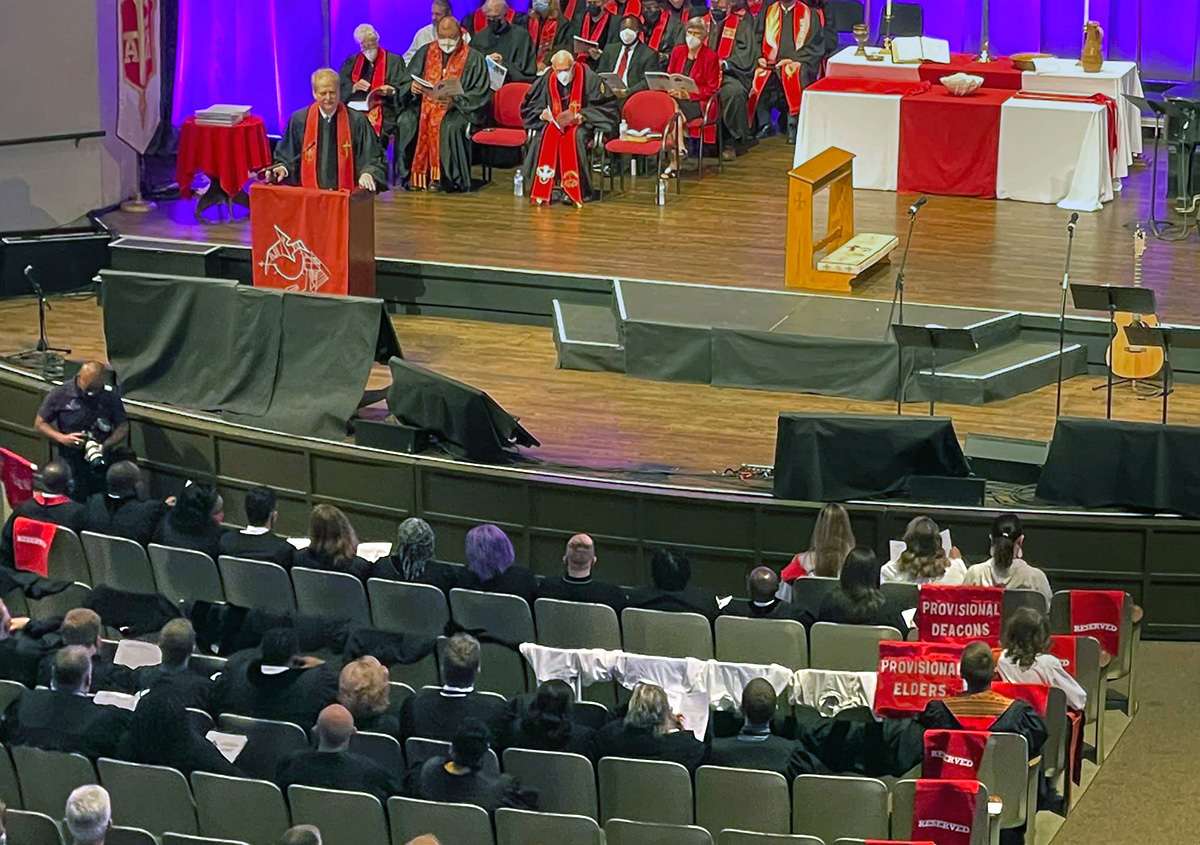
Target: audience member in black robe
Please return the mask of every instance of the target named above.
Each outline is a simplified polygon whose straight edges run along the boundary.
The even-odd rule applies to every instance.
[[[169,621],[163,628],[159,640],[159,645],[162,651],[162,662],[158,665],[141,667],[134,672],[134,682],[137,689],[168,692],[172,697],[182,702],[183,706],[204,710],[209,708],[213,684],[212,680],[202,671],[195,670],[189,660],[195,648],[196,636],[191,622],[183,617]]]
[[[724,155],[727,160],[743,154],[758,143],[751,128],[748,112],[748,97],[753,78],[753,72],[761,47],[755,22],[744,8],[744,0],[712,0],[711,21],[707,45],[717,52],[721,62],[723,79],[719,94],[722,128],[724,135]],[[732,32],[732,40],[726,36]]]
[[[293,628],[274,628],[263,634],[260,657],[234,658],[227,663],[217,678],[213,694],[212,712],[225,712],[261,718],[293,722],[302,726],[314,723],[321,709],[337,699],[338,676],[336,671],[316,658],[298,654],[297,634]]]
[[[279,762],[276,774],[276,783],[286,792],[288,785],[295,784],[371,794],[385,804],[390,796],[402,794],[402,781],[370,758],[349,751],[350,740],[356,731],[354,719],[348,710],[340,704],[331,704],[320,711],[314,730],[318,748],[292,752]]]
[[[61,646],[80,646],[89,653],[92,663],[90,675],[90,693],[106,690],[127,693],[135,693],[136,687],[133,672],[126,667],[115,664],[101,649],[102,620],[96,612],[85,608],[74,608],[63,617],[58,634]],[[43,660],[38,676],[38,684],[49,685],[55,658],[51,656]]]
[[[459,726],[452,737],[450,755],[436,756],[425,761],[417,777],[416,792],[418,798],[431,801],[472,804],[481,807],[491,814],[499,807],[515,807],[523,809],[537,809],[536,796],[520,791],[519,785],[511,775],[492,775],[483,770],[483,762],[489,748],[490,733],[486,725],[478,719],[466,718]]]
[[[683,25],[678,16],[664,10],[662,0],[642,0],[642,9],[641,16],[643,21],[647,44],[657,55],[661,66],[665,67],[670,55],[674,48],[685,41]]]
[[[880,625],[894,627],[903,635],[907,633],[908,626],[901,614],[901,609],[889,602],[880,589],[880,573],[881,565],[874,553],[869,548],[857,547],[848,555],[841,571],[839,584],[824,599],[817,613],[818,621],[846,624]]]
[[[240,531],[225,531],[220,537],[219,550],[222,555],[275,563],[287,569],[292,566],[295,550],[285,537],[273,532],[278,516],[276,494],[270,487],[256,486],[245,493],[244,505],[247,527]]]
[[[92,662],[87,650],[78,645],[59,649],[54,658],[50,689],[36,689],[28,691],[10,703],[0,724],[0,740],[10,746],[29,745],[48,750],[81,753],[89,757],[112,756],[129,720],[129,712],[120,708],[96,704],[86,693],[90,687]]]
[[[129,721],[128,727],[118,746],[117,757],[130,762],[171,767],[188,776],[197,771],[240,777],[243,773],[194,727],[188,718],[184,702],[168,688],[158,688],[142,695]]]
[[[349,573],[365,581],[372,576],[373,564],[357,555],[358,540],[354,530],[345,514],[337,507],[320,503],[310,511],[308,526],[309,544],[307,548],[297,551],[293,558],[293,566],[330,571]]]
[[[593,574],[597,559],[592,538],[586,534],[574,535],[569,541],[563,558],[564,574],[554,577],[548,577],[539,585],[537,593],[538,597],[568,601],[604,604],[613,608],[619,616],[626,602],[625,590],[617,585],[593,579]]]
[[[465,547],[466,567],[459,577],[458,587],[487,592],[516,595],[525,599],[531,609],[537,593],[537,578],[528,570],[514,565],[515,554],[511,541],[500,528],[492,524],[484,524],[471,529],[467,534]]]
[[[488,26],[472,34],[471,47],[506,69],[505,82],[530,82],[537,76],[536,51],[528,31],[513,20],[506,0],[486,0],[483,9]]]
[[[744,724],[737,736],[713,739],[710,763],[714,765],[737,768],[756,769],[785,773],[794,745],[793,741],[772,734],[771,727],[776,711],[777,695],[770,682],[763,678],[756,678],[747,683],[743,691],[741,706]]]
[[[133,461],[120,461],[109,467],[106,476],[107,493],[95,493],[88,499],[85,517],[85,528],[90,531],[133,540],[144,546],[153,540],[156,529],[168,511],[168,507],[164,501],[145,498],[143,474]]]
[[[623,91],[611,86],[620,99],[649,88],[645,73],[661,71],[663,66],[658,53],[647,45],[642,37],[642,22],[637,16],[626,16],[621,22],[618,38],[611,41],[603,50],[597,66],[597,72],[601,74],[612,73],[619,76],[624,86]]]
[[[599,45],[588,52],[580,52],[574,57],[583,64],[597,60],[606,45],[617,37],[616,33],[619,25],[620,14],[615,0],[581,0],[580,5],[584,6],[584,13],[573,23],[572,35]]]
[[[400,738],[399,719],[399,705],[391,701],[388,670],[375,657],[368,655],[347,663],[342,669],[339,676],[338,701],[351,713],[357,730],[374,733],[381,733]]]
[[[425,520],[418,518],[406,518],[398,526],[395,540],[388,560],[394,573],[391,577],[401,581],[436,586],[447,594],[457,584],[460,567],[438,562],[435,558],[435,536],[433,530]]]
[[[573,717],[575,697],[572,689],[566,682],[559,680],[550,680],[540,684],[533,698],[519,710],[504,744],[508,747],[575,753],[587,755],[591,750],[593,730],[577,723]]]
[[[31,688],[37,685],[39,672],[42,662],[58,648],[60,642],[57,632],[56,619],[46,620],[30,620],[26,618],[13,619],[6,604],[0,599],[0,678],[19,682]]]
[[[85,527],[85,506],[70,499],[74,482],[69,464],[61,460],[54,460],[44,465],[35,478],[35,491],[33,497],[18,504],[0,530],[0,566],[15,567],[13,539],[13,529],[16,518],[20,517],[59,525],[78,532]]]
[[[223,501],[213,485],[205,482],[188,481],[165,517],[158,523],[153,542],[167,546],[204,552],[215,561],[220,554],[220,539],[225,530],[221,525],[223,518]]]
[[[653,586],[636,590],[631,593],[628,606],[663,611],[700,613],[711,621],[715,619],[719,612],[715,594],[709,591],[689,586],[691,575],[690,561],[683,550],[661,548],[654,551],[651,558],[651,571]]]
[[[480,669],[480,644],[475,638],[465,634],[456,634],[447,640],[442,650],[442,677],[445,685],[440,689],[424,689],[402,702],[400,713],[400,732],[402,740],[412,736],[450,741],[463,718],[477,718],[487,726],[493,736],[504,736],[511,717],[507,704],[502,697],[480,693],[474,690],[475,679]]]
[[[748,600],[731,600],[722,611],[722,615],[768,619],[789,619],[809,626],[814,621],[808,612],[776,597],[779,586],[779,577],[770,567],[756,567],[747,578],[749,596]]]
[[[708,745],[696,739],[683,723],[681,717],[672,713],[666,694],[660,686],[643,683],[635,687],[631,695],[626,716],[622,719],[611,722],[594,733],[591,742],[591,759],[597,760],[603,757],[624,757],[675,762],[685,766],[691,774],[701,765],[709,762],[710,749]]]

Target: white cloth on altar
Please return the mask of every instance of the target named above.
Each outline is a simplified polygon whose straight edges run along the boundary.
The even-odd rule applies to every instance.
[[[877,672],[859,672],[806,669],[797,671],[793,674],[789,692],[789,699],[792,704],[811,706],[823,716],[832,717],[845,710],[858,707],[873,708],[877,679]]]
[[[894,82],[920,82],[919,64],[896,64],[891,59],[890,54],[886,53],[883,61],[870,61],[865,57],[854,55],[858,46],[850,46],[841,50],[829,59],[826,69],[826,76],[872,79]],[[868,53],[875,54],[880,48],[867,46]]]
[[[855,155],[853,166],[853,186],[857,189],[894,191],[898,188],[900,95],[864,94],[809,90],[804,92],[799,115],[794,166],[798,166],[831,147],[837,147]]]

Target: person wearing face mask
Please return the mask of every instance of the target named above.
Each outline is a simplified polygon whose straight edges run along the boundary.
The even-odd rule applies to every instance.
[[[409,85],[409,79],[404,60],[400,55],[383,50],[379,45],[379,35],[372,25],[364,23],[355,28],[354,37],[360,49],[344,61],[339,71],[339,94],[342,103],[365,114],[380,143],[381,151],[385,153],[390,139],[395,132],[398,109],[398,92]]]
[[[572,34],[584,40],[596,43],[597,47],[577,52],[575,60],[585,63],[599,59],[610,38],[615,36],[619,15],[616,0],[586,0],[585,13],[577,24],[573,25]]]
[[[745,153],[758,142],[750,128],[748,109],[748,95],[752,82],[759,46],[755,24],[744,7],[743,0],[712,0],[712,8],[707,18],[710,22],[707,44],[716,52],[722,68],[722,83],[719,92],[719,101],[721,112],[721,129],[724,133],[723,156],[727,161]]]
[[[817,80],[830,41],[827,29],[832,23],[831,16],[827,19],[823,9],[815,9],[802,0],[776,0],[768,6],[764,15],[762,37],[762,55],[757,61],[749,98],[749,111],[756,112],[763,129],[759,136],[774,134],[770,111],[774,108],[787,115],[786,124],[789,143],[794,143],[802,90]],[[836,32],[832,38],[836,44]]]
[[[606,46],[599,61],[598,70],[601,74],[614,74],[619,77],[624,87],[623,91],[613,86],[619,97],[626,97],[648,87],[645,77],[646,72],[659,72],[662,66],[657,53],[646,44],[642,37],[642,23],[636,16],[629,15],[622,19],[618,40]]]
[[[406,65],[410,65],[417,51],[421,47],[436,41],[436,28],[438,23],[442,18],[451,14],[450,0],[434,0],[431,9],[431,23],[420,28],[415,34],[409,47],[405,52],[403,57]],[[465,42],[470,43],[470,35],[463,29]]]
[[[448,15],[438,22],[437,41],[418,49],[409,68],[415,82],[402,94],[398,138],[399,154],[407,166],[408,180],[404,186],[411,190],[438,189],[449,192],[468,192],[472,186],[470,171],[471,161],[467,129],[469,125],[484,125],[489,118],[492,92],[484,54],[469,47],[463,38],[459,22]],[[434,85],[444,80],[455,79],[459,81],[463,93],[441,98],[424,95],[416,80],[417,76]]]
[[[642,0],[642,17],[645,29],[645,38],[647,45],[659,55],[660,65],[665,66],[674,48],[684,42],[684,31],[678,17],[663,11],[662,0]]]
[[[550,70],[536,80],[522,104],[522,116],[526,129],[538,133],[529,145],[524,168],[524,183],[530,186],[530,202],[539,205],[549,204],[554,198],[556,182],[560,185],[564,201],[577,207],[594,197],[586,146],[598,130],[603,135],[614,135],[618,126],[618,110],[614,96],[598,74],[573,58],[570,52],[562,50],[552,56]]]
[[[481,10],[487,16],[487,26],[475,32],[470,46],[507,70],[505,82],[531,82],[536,75],[536,56],[533,42],[526,29],[512,22],[512,12],[505,0],[486,0]]]
[[[479,8],[473,13],[462,20],[463,29],[474,38],[476,34],[484,31],[489,27],[493,16],[487,12],[488,0],[483,0],[479,4]],[[513,23],[516,17],[515,12],[506,5],[503,16],[508,23]]]
[[[717,140],[715,120],[718,107],[716,95],[721,86],[721,68],[717,53],[706,44],[707,31],[704,19],[694,16],[685,26],[685,43],[673,48],[666,72],[690,77],[696,84],[697,93],[691,94],[679,89],[668,92],[676,99],[678,108],[688,126],[687,133],[696,145],[703,144],[715,145]],[[678,151],[683,145],[683,126],[680,126],[680,135],[672,152],[672,162],[666,174],[672,175],[678,166]],[[701,132],[701,121],[713,123]]]
[[[518,17],[516,24],[523,24],[534,46],[536,67],[538,74],[547,68],[551,54],[568,45],[570,38],[570,21],[563,12],[559,0],[533,0],[530,6],[530,10],[522,19]]]

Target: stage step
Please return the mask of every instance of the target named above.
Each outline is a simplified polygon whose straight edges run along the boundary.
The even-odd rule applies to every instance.
[[[554,341],[557,352],[559,368],[589,371],[625,372],[625,351],[621,342],[619,322],[612,308],[605,306],[583,305],[554,299],[553,303],[554,319]]]
[[[1057,342],[1013,340],[943,367],[938,367],[936,377],[932,379],[928,366],[918,371],[922,394],[931,389],[939,402],[978,405],[1010,398],[1053,384],[1057,379],[1059,354]],[[1063,379],[1086,373],[1086,350],[1081,344],[1069,344],[1063,352]]]

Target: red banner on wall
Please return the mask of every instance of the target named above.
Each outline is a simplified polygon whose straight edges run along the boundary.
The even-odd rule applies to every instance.
[[[139,153],[144,153],[157,130],[160,118],[161,76],[158,65],[160,22],[160,0],[118,0],[118,44],[121,73],[119,85],[117,135]]]
[[[875,714],[885,717],[906,717],[921,712],[929,701],[958,694],[964,689],[960,674],[960,662],[963,649],[962,645],[921,642],[881,642],[879,646],[880,657],[874,706]]]
[[[929,642],[966,644],[975,641],[983,641],[994,647],[999,645],[1002,619],[1003,587],[977,587],[923,584],[920,588],[917,617],[917,625],[921,641]]]

